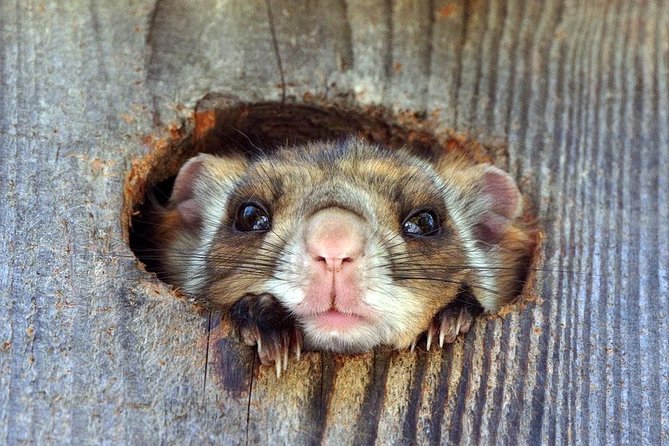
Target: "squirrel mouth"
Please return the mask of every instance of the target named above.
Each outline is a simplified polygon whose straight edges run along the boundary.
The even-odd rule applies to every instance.
[[[313,322],[319,329],[327,331],[348,331],[359,327],[367,323],[366,319],[360,315],[349,313],[344,313],[331,308],[330,310],[313,315]]]

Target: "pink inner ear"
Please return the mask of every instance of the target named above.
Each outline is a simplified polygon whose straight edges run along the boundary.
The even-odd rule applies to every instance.
[[[181,216],[185,225],[190,226],[196,226],[200,224],[202,215],[199,202],[195,199],[194,194],[195,187],[199,178],[204,173],[204,160],[199,156],[188,161],[180,170],[175,180],[171,196],[170,201],[176,208]]]
[[[204,161],[199,157],[190,159],[186,164],[184,164],[181,168],[175,180],[172,192],[171,199],[172,203],[179,203],[193,198],[193,192],[197,181],[203,170]]]
[[[513,220],[518,217],[522,210],[520,193],[513,179],[505,172],[493,166],[488,166],[481,177],[482,185],[480,193],[490,202],[489,207],[483,214],[476,227],[476,235],[478,239],[487,243],[495,244],[500,242],[504,235],[504,233]]]
[[[177,209],[185,225],[190,226],[199,226],[201,222],[201,213],[199,209],[199,205],[194,198],[180,202],[177,206]]]
[[[493,166],[487,167],[482,179],[483,183],[482,193],[491,198],[492,206],[492,211],[501,216],[511,219],[516,218],[520,212],[520,193],[513,179],[505,172]]]

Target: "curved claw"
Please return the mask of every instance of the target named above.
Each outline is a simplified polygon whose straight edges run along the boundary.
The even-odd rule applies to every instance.
[[[282,344],[280,340],[276,340],[274,344],[274,358],[275,367],[277,374],[277,378],[280,377],[282,370],[283,370],[282,365]]]
[[[258,354],[262,365],[268,366],[274,363],[274,367],[278,378],[282,373],[286,371],[288,366],[288,361],[291,350],[294,350],[298,360],[301,356],[302,346],[302,337],[300,332],[295,328],[292,333],[284,332],[278,334],[274,339],[269,341],[269,346],[264,349],[259,349]]]
[[[444,344],[453,343],[459,334],[463,334],[469,331],[473,323],[474,317],[471,307],[463,305],[453,306],[449,305],[436,314],[425,332],[427,350],[429,351],[435,338],[438,333],[438,344],[439,348],[443,348]],[[416,340],[411,343],[411,351],[415,350]]]
[[[430,350],[433,338],[436,333],[436,329],[433,323],[432,325],[432,322],[428,328],[426,346],[428,351]]]
[[[444,342],[445,340],[447,320],[443,318],[440,324],[439,335],[439,344],[440,348],[443,348]]]
[[[289,353],[292,347],[296,352],[296,356],[300,359],[302,348],[302,335],[294,320],[272,295],[266,294],[257,295],[247,294],[231,308],[230,313],[232,320],[242,339],[245,344],[257,347],[257,353],[262,365],[269,366],[273,362],[278,378],[282,371],[287,370]]]

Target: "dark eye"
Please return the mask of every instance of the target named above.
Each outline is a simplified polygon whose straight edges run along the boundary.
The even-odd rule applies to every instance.
[[[403,231],[406,235],[417,236],[431,236],[439,234],[439,224],[436,215],[431,211],[418,211],[407,218],[403,224]]]
[[[251,203],[245,203],[238,208],[235,224],[235,228],[241,231],[249,232],[250,231],[268,231],[270,228],[270,218],[265,210],[258,205]]]

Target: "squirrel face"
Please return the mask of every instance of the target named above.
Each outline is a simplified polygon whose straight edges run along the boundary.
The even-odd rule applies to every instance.
[[[254,160],[199,155],[185,164],[177,176],[169,203],[161,215],[157,237],[164,250],[164,264],[168,278],[185,292],[216,308],[230,309],[245,296],[266,296],[267,311],[284,312],[310,348],[340,351],[364,351],[382,343],[405,348],[427,329],[439,311],[467,295],[485,310],[492,312],[518,295],[520,278],[527,265],[530,242],[527,232],[517,221],[522,211],[522,199],[511,177],[494,166],[477,163],[462,155],[446,154],[434,160],[424,160],[407,151],[386,150],[354,138],[338,143],[316,143],[282,150]]]

